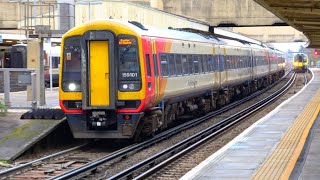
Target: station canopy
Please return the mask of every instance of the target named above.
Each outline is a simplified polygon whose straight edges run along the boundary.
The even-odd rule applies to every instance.
[[[320,48],[320,0],[253,0],[265,8],[270,11],[282,20],[287,23],[291,26],[305,34],[309,40],[309,44],[308,47],[313,48]]]

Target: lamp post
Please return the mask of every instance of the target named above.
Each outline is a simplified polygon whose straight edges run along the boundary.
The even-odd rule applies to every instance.
[[[88,5],[88,21],[92,20],[91,19],[91,5],[98,5],[103,3],[101,1],[91,0],[79,0],[81,1],[77,1],[76,4],[84,5]]]

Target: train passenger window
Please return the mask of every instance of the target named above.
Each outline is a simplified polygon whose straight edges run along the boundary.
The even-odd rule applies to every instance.
[[[192,57],[192,55],[187,55],[188,66],[188,70],[189,74],[194,74],[194,65]]]
[[[207,60],[207,62],[208,72],[212,72],[213,70],[212,56],[213,55],[207,55],[205,56]]]
[[[217,64],[217,59],[215,55],[213,55],[212,58],[212,70],[213,72],[217,70],[217,66],[216,68]]]
[[[162,54],[160,55],[161,69],[161,75],[164,76],[168,76],[169,74],[168,64],[167,59],[167,55]]]
[[[227,69],[231,69],[231,56],[226,56],[226,67]]]
[[[245,68],[246,66],[246,62],[243,56],[240,56],[240,59],[242,63],[242,68]]]
[[[207,55],[204,55],[200,57],[203,58],[203,59],[202,63],[203,61],[202,65],[203,71],[204,73],[208,72],[208,68],[207,65],[208,67],[207,60]]]
[[[182,75],[182,68],[181,55],[177,54],[175,55],[176,65],[176,74],[178,75]]]
[[[182,62],[183,68],[183,72],[185,75],[189,74],[188,69],[187,55],[182,55]]]
[[[155,76],[158,76],[158,68],[157,59],[157,55],[155,54],[153,54],[153,60],[154,68],[154,72]]]
[[[151,69],[150,62],[150,58],[149,54],[146,54],[146,62],[147,76],[151,76]]]
[[[246,68],[250,67],[249,66],[249,61],[248,57],[244,56],[243,57],[246,63]]]
[[[236,68],[238,61],[237,61],[235,56],[230,56],[229,69],[236,69]]]
[[[197,75],[199,72],[199,59],[198,55],[193,55],[194,67],[194,71]],[[201,67],[201,64],[200,65]]]
[[[199,73],[205,73],[205,71],[203,69],[203,62],[204,64],[203,60],[202,55],[198,55],[199,67]]]
[[[245,66],[245,62],[242,55],[241,57],[240,55],[240,60],[242,68],[246,67]]]
[[[176,76],[175,69],[174,54],[170,54],[168,55],[169,57],[169,70],[170,76]]]
[[[230,67],[228,68],[232,69],[236,69],[238,67],[237,62],[235,56],[230,56]]]

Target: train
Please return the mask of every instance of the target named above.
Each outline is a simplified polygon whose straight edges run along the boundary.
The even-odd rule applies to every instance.
[[[293,55],[293,62],[292,60],[293,66],[293,70],[296,72],[306,72],[308,68],[309,64],[308,55],[304,53],[298,53]]]
[[[0,68],[27,68],[27,44],[15,44],[8,48],[1,51],[0,52]],[[44,48],[44,52],[45,56],[44,61],[45,70],[44,75],[45,85],[46,87],[50,87],[50,73],[49,71],[50,67],[50,63],[49,59],[51,59],[52,65],[51,69],[52,79],[52,85],[54,86],[58,86],[59,78],[60,53],[61,48],[58,46],[53,47],[45,46]]]
[[[26,68],[27,66],[27,45],[25,44],[15,44],[17,45],[12,45],[12,47],[5,49],[3,49],[0,53],[0,68]]]
[[[172,28],[164,29],[146,26],[136,22],[126,22],[109,19],[92,21],[73,28],[63,35],[61,46],[61,62],[59,88],[59,103],[66,116],[74,138],[93,139],[137,139],[150,136],[171,126],[175,120],[187,115],[194,115],[207,113],[220,107],[238,98],[246,96],[273,83],[285,74],[285,61],[283,52],[268,47],[261,43],[252,43],[244,40],[221,36],[216,36],[212,33],[180,28]]]

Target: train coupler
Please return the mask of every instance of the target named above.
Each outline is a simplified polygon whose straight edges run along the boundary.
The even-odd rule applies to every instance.
[[[92,115],[89,119],[89,129],[104,129],[108,127],[108,126],[112,124],[113,123],[109,120],[108,119],[105,111],[94,111],[93,110]]]

